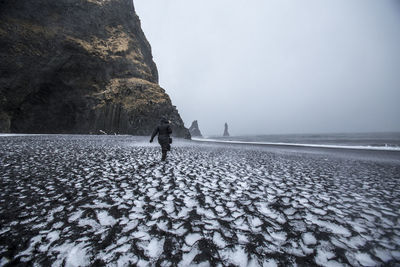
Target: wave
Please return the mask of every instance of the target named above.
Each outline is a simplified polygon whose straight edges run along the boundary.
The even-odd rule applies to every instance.
[[[244,141],[222,140],[215,139],[199,138],[191,138],[195,141],[206,142],[218,143],[241,144],[259,145],[282,146],[304,147],[319,148],[342,149],[368,150],[383,151],[400,151],[400,147],[394,146],[367,146],[345,145],[338,145],[316,144],[293,143],[275,142],[264,142]]]

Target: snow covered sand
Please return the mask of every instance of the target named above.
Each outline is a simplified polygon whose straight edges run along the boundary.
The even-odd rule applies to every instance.
[[[208,144],[185,141],[175,141],[168,162],[160,163],[159,146],[147,143],[148,138],[121,136],[55,136],[0,136],[0,266],[15,265],[19,263],[44,266],[53,265],[77,266],[94,265],[124,266],[129,265],[147,266],[152,264],[186,266],[191,264],[253,266],[271,266],[310,265],[333,266],[351,265],[358,266],[395,265],[400,263],[400,160],[397,152],[360,152],[282,149],[265,146],[252,146],[221,144]]]

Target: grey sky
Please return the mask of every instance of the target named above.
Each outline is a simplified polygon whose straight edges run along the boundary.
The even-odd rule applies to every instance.
[[[134,0],[136,10],[142,22],[142,27],[152,47],[153,55],[159,71],[160,84],[167,92],[178,109],[187,127],[197,118],[201,130],[205,135],[222,134],[224,122],[228,122],[231,134],[303,133],[326,132],[400,131],[400,1],[394,0],[304,0],[300,1],[274,0]]]

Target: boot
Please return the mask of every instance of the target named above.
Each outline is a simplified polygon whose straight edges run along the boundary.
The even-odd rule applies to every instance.
[[[165,161],[166,160],[167,152],[168,151],[164,151],[163,150],[162,155],[161,161]]]

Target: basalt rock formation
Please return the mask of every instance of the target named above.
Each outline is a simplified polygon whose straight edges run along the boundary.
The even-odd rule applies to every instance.
[[[224,126],[224,131],[223,136],[225,137],[229,137],[230,136],[228,130],[228,125],[226,122]]]
[[[141,29],[140,21],[135,12],[132,0],[16,0],[12,1],[0,0],[0,132],[49,133],[99,133],[99,132],[142,135],[150,134],[163,115],[171,120],[175,136],[190,137],[177,110],[166,93],[158,84],[158,74],[156,66],[152,59],[151,48]]]
[[[196,119],[194,122],[193,120],[191,127],[190,125],[189,131],[192,137],[202,137],[202,135],[198,125],[198,121]]]

